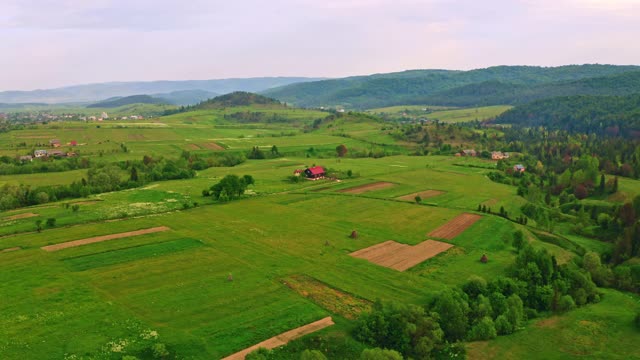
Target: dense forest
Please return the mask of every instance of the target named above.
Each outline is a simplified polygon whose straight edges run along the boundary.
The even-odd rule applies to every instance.
[[[409,104],[449,105],[466,106],[504,104],[519,104],[534,100],[554,96],[583,95],[625,95],[640,92],[640,68],[632,66],[588,65],[546,68],[526,66],[501,66],[468,71],[420,70],[295,84],[265,91],[264,94],[295,105],[310,107],[338,105],[358,109],[362,109],[394,105]]]

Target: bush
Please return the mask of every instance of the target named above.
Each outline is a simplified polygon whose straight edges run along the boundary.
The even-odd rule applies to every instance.
[[[268,358],[272,353],[272,351],[262,347],[246,355],[245,360],[267,360]]]
[[[365,349],[360,356],[360,360],[402,360],[403,358],[401,354],[396,351],[392,350],[383,349],[377,348],[372,349]]]
[[[165,344],[159,343],[155,343],[157,344],[152,345],[151,349],[153,354],[153,357],[159,359],[163,358],[169,355],[169,351],[166,348]]]
[[[303,351],[301,355],[300,360],[327,360],[327,358],[323,353],[318,350],[308,350],[308,349]]]
[[[558,310],[562,312],[565,312],[573,309],[577,306],[576,305],[573,299],[570,295],[565,295],[560,298],[560,300],[558,304]]]
[[[473,341],[478,340],[487,340],[495,338],[497,335],[496,327],[493,321],[490,317],[484,317],[477,323],[472,327],[469,333],[469,339]]]
[[[56,221],[56,219],[54,218],[48,218],[46,221],[46,226],[49,227],[55,227]]]
[[[495,326],[497,334],[500,335],[506,335],[510,334],[514,332],[514,328],[513,326],[506,316],[504,314],[499,316],[498,316],[495,322]]]

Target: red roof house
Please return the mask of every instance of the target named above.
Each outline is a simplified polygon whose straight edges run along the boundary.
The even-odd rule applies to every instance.
[[[326,172],[324,168],[320,166],[313,166],[315,167],[308,168],[304,171],[307,178],[312,179],[316,179],[324,177],[326,174]]]

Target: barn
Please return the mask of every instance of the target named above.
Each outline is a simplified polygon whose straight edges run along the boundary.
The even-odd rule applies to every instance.
[[[323,178],[326,174],[326,172],[324,168],[320,166],[316,166],[305,169],[304,172],[305,174],[308,179],[316,179]]]

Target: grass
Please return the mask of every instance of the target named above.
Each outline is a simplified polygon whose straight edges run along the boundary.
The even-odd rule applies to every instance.
[[[445,123],[456,123],[474,121],[481,121],[494,118],[512,108],[511,106],[499,105],[491,106],[472,108],[439,111],[437,111],[427,115],[427,119],[432,120],[438,120]]]

